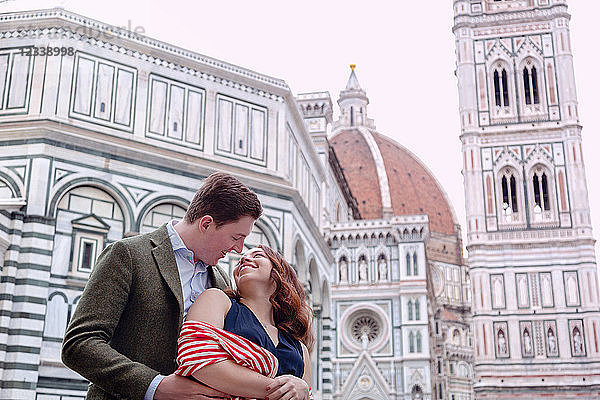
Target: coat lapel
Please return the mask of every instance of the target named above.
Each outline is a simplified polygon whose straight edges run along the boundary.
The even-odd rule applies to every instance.
[[[155,247],[152,249],[152,253],[161,275],[176,298],[179,306],[179,321],[183,320],[183,297],[180,278],[171,242],[166,229],[166,225],[164,225],[155,232],[155,235],[152,235],[151,240]]]
[[[211,285],[211,287],[218,288],[222,290],[232,287],[230,283],[225,277],[225,273],[218,267],[212,266],[208,266],[207,268]]]

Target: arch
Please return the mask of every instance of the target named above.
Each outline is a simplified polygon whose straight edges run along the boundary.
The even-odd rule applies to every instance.
[[[492,108],[509,108],[512,106],[513,92],[512,87],[513,89],[512,78],[513,72],[510,67],[510,63],[502,58],[498,58],[490,64],[489,72],[490,82],[489,86],[492,91],[490,98]]]
[[[43,336],[47,338],[63,339],[68,322],[68,309],[69,309],[67,296],[63,293],[57,292],[53,292],[49,297],[46,307],[46,314],[45,316]]]
[[[525,106],[526,105],[538,105],[542,104],[543,94],[542,88],[544,87],[543,82],[543,66],[535,57],[527,56],[519,63],[520,91]]]
[[[294,249],[294,262],[293,266],[297,273],[298,277],[301,282],[307,282],[306,276],[307,277],[308,270],[306,262],[304,247],[301,239],[297,238],[295,242]]]
[[[319,278],[318,268],[315,259],[311,257],[309,264],[309,274],[310,278],[309,282],[311,283],[311,295],[313,306],[322,306],[321,292],[321,288],[320,284],[321,282]]]
[[[108,182],[92,177],[76,177],[63,183],[63,185],[56,189],[54,189],[50,195],[51,199],[48,205],[47,216],[51,218],[56,218],[58,210],[58,203],[69,191],[81,186],[88,186],[97,188],[109,194],[117,202],[124,214],[124,232],[131,231],[133,226],[135,226],[135,221],[133,213],[133,209],[121,191],[115,186]],[[62,179],[68,179],[68,177]]]
[[[343,254],[339,259],[337,263],[337,278],[339,283],[348,282],[349,280],[349,263],[347,257]]]
[[[260,229],[265,236],[268,243],[268,246],[277,251],[281,253],[283,251],[281,243],[278,237],[276,229],[272,225],[271,221],[267,217],[262,216],[257,220],[256,220],[254,226]]]
[[[322,290],[321,303],[321,314],[323,319],[327,318],[331,318],[331,302],[329,284],[327,279],[323,279],[321,286]]]
[[[518,169],[511,164],[507,164],[498,169],[497,176],[497,206],[499,210],[499,214],[503,217],[503,222],[511,222],[520,221],[524,204],[523,187],[523,179]]]
[[[9,171],[5,168],[0,169],[0,198],[17,198],[22,197],[22,190],[21,185],[19,185],[20,181],[16,181],[4,171]],[[10,192],[10,197],[6,197],[3,195],[8,193],[7,192]]]
[[[67,304],[68,303],[68,299],[66,295],[64,293],[56,291],[56,292],[51,293],[48,298],[48,301],[50,301],[56,296],[61,296],[64,300]]]
[[[168,201],[163,201],[161,202],[153,202],[151,207],[145,207],[144,212],[139,214],[139,218],[136,222],[136,231],[142,233],[148,233],[159,227],[164,223],[168,222],[173,219],[177,219],[182,220],[185,214],[186,208],[176,203]]]
[[[159,206],[163,204],[173,204],[178,206],[184,209],[188,208],[190,201],[187,199],[177,196],[163,195],[165,196],[158,196],[153,198],[145,199],[145,203],[140,210],[138,214],[138,218],[134,227],[138,233],[141,229],[141,225],[148,212],[153,208]]]
[[[415,320],[420,320],[420,303],[419,299],[416,299],[414,304],[415,310]]]

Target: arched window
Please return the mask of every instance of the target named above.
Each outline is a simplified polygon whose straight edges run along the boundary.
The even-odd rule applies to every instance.
[[[416,252],[414,253],[413,254],[413,275],[418,275],[418,267],[417,256]]]
[[[411,265],[411,258],[409,253],[407,253],[406,256],[406,275],[409,276],[412,274]]]
[[[411,300],[409,300],[408,305],[408,320],[413,320],[413,304]]]
[[[524,93],[525,102],[527,105],[536,104],[540,104],[540,99],[538,87],[538,73],[536,68],[529,59],[523,69],[522,73],[523,77]]]
[[[411,332],[409,334],[409,351],[410,353],[414,353],[415,349],[415,339],[414,334],[415,333]]]
[[[415,308],[415,320],[420,320],[420,304],[419,300],[415,300],[414,306]]]
[[[508,82],[508,75],[506,69],[500,65],[494,69],[493,76],[494,91],[495,105],[499,107],[507,107],[511,104],[509,103]]]
[[[516,178],[511,170],[506,170],[503,174],[501,179],[502,191],[502,205],[503,211],[505,215],[509,215],[513,212],[518,212],[517,191]]]
[[[416,342],[417,352],[422,352],[422,336],[420,332],[417,332],[416,338]]]
[[[541,168],[537,168],[533,174],[533,181],[534,201],[535,205],[534,208],[534,212],[538,213],[543,210],[547,211],[550,210],[550,206],[548,188],[548,179],[545,171]]]

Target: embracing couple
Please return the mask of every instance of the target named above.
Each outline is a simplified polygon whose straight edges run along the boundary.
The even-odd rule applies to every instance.
[[[62,351],[63,362],[91,382],[86,399],[179,399],[227,399],[244,398],[278,400],[307,400],[310,396],[310,365],[309,350],[313,342],[311,330],[312,312],[306,303],[303,289],[293,269],[278,252],[261,245],[244,253],[233,272],[236,289],[232,291],[228,274],[216,265],[231,250],[242,252],[244,241],[263,211],[256,194],[235,178],[225,173],[215,173],[207,178],[194,197],[181,221],[173,220],[150,233],[121,240],[108,246],[99,257],[65,334]]]

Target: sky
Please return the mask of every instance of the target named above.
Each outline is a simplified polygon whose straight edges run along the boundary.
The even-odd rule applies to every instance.
[[[323,0],[284,1],[280,0],[214,0],[158,2],[133,0],[125,1],[6,1],[0,0],[0,12],[58,6],[94,19],[145,34],[153,38],[284,80],[295,94],[316,91],[328,91],[333,99],[336,119],[338,93],[345,87],[350,72],[349,64],[356,64],[357,77],[370,100],[368,115],[374,120],[378,131],[404,145],[427,165],[448,195],[464,233],[466,229],[458,105],[457,79],[454,75],[455,63],[452,0],[389,1]],[[600,236],[600,187],[596,177],[600,172],[600,157],[594,157],[595,149],[600,148],[600,80],[597,75],[597,42],[591,32],[595,32],[600,2],[585,0],[568,0],[572,17],[570,26],[581,122],[583,126],[583,145],[594,234]],[[596,245],[597,259],[600,253]]]

